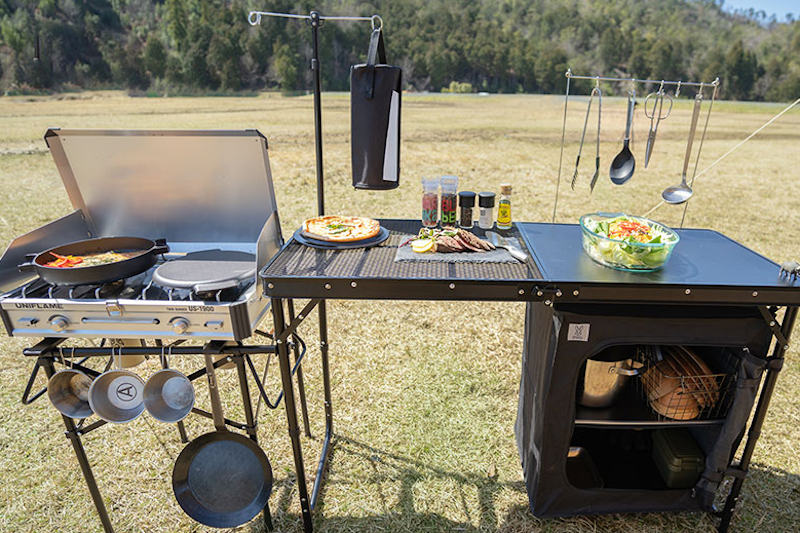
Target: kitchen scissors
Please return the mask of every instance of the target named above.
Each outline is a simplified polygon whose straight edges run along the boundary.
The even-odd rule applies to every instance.
[[[673,97],[665,93],[663,88],[664,83],[663,80],[660,87],[657,92],[648,94],[645,100],[644,107],[646,117],[650,119],[650,128],[647,140],[645,158],[645,167],[647,167],[652,152],[656,137],[659,123],[667,118],[671,113],[674,102]],[[664,113],[663,104],[665,97],[669,102],[668,109]]]

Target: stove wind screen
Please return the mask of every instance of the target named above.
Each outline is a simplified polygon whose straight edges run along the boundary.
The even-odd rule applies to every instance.
[[[136,131],[50,130],[46,138],[73,205],[87,214],[88,222],[96,236],[133,235],[151,238],[166,238],[168,242],[237,242],[256,243],[267,220],[277,211],[267,152],[266,139],[256,131]]]

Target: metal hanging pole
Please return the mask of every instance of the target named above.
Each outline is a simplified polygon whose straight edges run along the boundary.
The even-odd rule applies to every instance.
[[[322,135],[321,100],[321,92],[320,69],[318,39],[318,31],[324,22],[317,11],[310,12],[310,22],[312,30],[312,49],[313,53],[311,63],[311,68],[313,72],[314,82],[314,105],[315,127],[316,166],[317,174],[317,193],[318,213],[320,216],[324,215],[324,185],[323,162]]]
[[[378,28],[383,29],[383,19],[376,14],[371,16],[325,16],[315,10],[308,15],[292,14],[263,11],[251,11],[248,15],[248,21],[252,26],[260,25],[262,17],[272,17],[296,19],[304,19],[309,21],[312,29],[312,52],[311,67],[314,79],[314,105],[315,127],[316,166],[317,174],[317,194],[318,212],[320,216],[324,215],[324,182],[322,136],[321,105],[321,87],[318,36],[318,31],[323,25],[325,20],[348,21],[370,21],[373,29]]]
[[[566,86],[564,110],[564,115],[562,127],[562,134],[560,154],[555,197],[553,210],[552,223],[555,223],[560,187],[565,139],[565,135],[568,103],[571,73],[569,68],[566,74],[567,81]]]

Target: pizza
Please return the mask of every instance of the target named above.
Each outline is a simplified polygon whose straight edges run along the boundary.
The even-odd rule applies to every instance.
[[[380,223],[373,219],[362,217],[347,217],[331,215],[312,218],[304,221],[302,228],[304,236],[314,239],[335,242],[350,242],[368,239],[376,236],[380,231]]]

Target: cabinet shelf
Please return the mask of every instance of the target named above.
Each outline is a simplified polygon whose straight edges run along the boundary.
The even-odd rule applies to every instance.
[[[634,386],[628,386],[622,397],[609,407],[601,408],[593,408],[576,405],[575,420],[575,425],[579,427],[611,428],[615,427],[632,429],[641,428],[693,427],[700,426],[715,426],[724,424],[724,419],[680,420],[660,419],[642,399]]]

